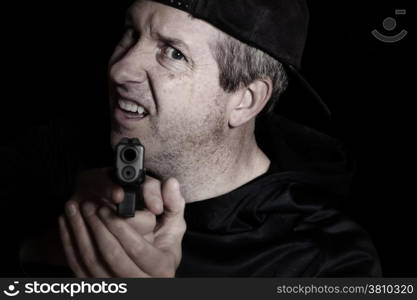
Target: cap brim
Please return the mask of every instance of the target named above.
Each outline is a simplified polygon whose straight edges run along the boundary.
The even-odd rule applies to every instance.
[[[285,64],[286,69],[290,76],[292,75],[301,85],[312,97],[320,107],[326,115],[330,118],[332,115],[332,113],[329,108],[317,92],[308,82],[301,74],[296,68],[291,65],[287,64]]]

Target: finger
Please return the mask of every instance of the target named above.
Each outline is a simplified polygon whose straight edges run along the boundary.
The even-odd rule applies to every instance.
[[[139,269],[126,253],[116,237],[108,230],[96,213],[96,208],[93,203],[85,203],[82,208],[83,214],[92,233],[101,255],[111,270],[119,277],[150,277],[146,273]],[[111,212],[111,210],[106,206],[102,207]],[[130,227],[126,222],[125,225]]]
[[[147,176],[145,181],[143,185],[143,197],[145,202],[145,206],[152,212],[156,215],[162,214],[163,210],[163,203],[161,191],[161,185],[160,181],[156,179],[149,176]]]
[[[111,277],[111,274],[107,271],[105,267],[100,260],[97,254],[96,250],[85,223],[80,212],[78,203],[70,200],[66,205],[66,214],[71,230],[74,241],[75,246],[78,250],[82,259],[84,266],[93,277]]]
[[[169,178],[163,185],[162,190],[164,205],[164,213],[160,222],[157,226],[158,227],[155,233],[155,239],[154,244],[160,249],[173,254],[177,265],[180,263],[182,254],[181,247],[182,239],[186,230],[186,224],[184,218],[185,201],[180,191],[180,186],[177,180],[173,178]]]
[[[63,247],[67,262],[69,266],[74,273],[76,277],[81,278],[88,278],[87,273],[84,269],[81,263],[79,263],[79,258],[77,258],[77,253],[73,246],[73,243],[69,231],[68,225],[64,217],[60,216],[58,220],[59,222],[60,235]]]
[[[185,207],[185,201],[182,195],[180,190],[180,186],[177,180],[173,178],[170,178],[163,184],[162,189],[162,194],[164,209],[164,213],[163,217],[165,221],[172,222],[179,222],[183,220],[184,211]]]
[[[99,211],[100,218],[106,227],[119,242],[127,254],[141,270],[152,276],[163,277],[170,277],[175,275],[175,270],[176,268],[174,259],[162,251],[156,248],[140,235],[122,219],[113,214],[107,207],[102,207]]]

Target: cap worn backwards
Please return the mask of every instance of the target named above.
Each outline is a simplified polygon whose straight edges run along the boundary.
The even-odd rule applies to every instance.
[[[330,110],[317,93],[299,72],[303,53],[308,33],[309,13],[306,0],[192,0],[152,0],[184,11],[199,19],[203,20],[242,42],[261,50],[281,62],[292,75],[306,88],[328,116],[332,115]]]

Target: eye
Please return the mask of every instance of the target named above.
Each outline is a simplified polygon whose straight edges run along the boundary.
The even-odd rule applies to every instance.
[[[162,53],[166,56],[171,59],[180,61],[181,60],[187,61],[186,57],[182,54],[182,52],[175,48],[171,46],[167,45],[162,49]]]

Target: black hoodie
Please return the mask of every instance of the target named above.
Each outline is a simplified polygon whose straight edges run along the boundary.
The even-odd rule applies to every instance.
[[[354,169],[354,164],[337,140],[309,128],[275,115],[269,115],[257,120],[256,133],[258,144],[271,160],[271,165],[267,173],[222,196],[197,202],[187,204],[185,210],[187,229],[183,242],[183,257],[176,276],[185,277],[203,276],[212,277],[238,277],[242,276],[283,277],[369,277],[382,276],[377,253],[367,233],[359,226],[338,211],[339,203],[347,198]]]
[[[220,197],[187,204],[185,210],[187,229],[182,245],[183,257],[176,275],[180,277],[208,276],[212,277],[267,276],[298,277],[327,276],[353,276],[358,277],[381,276],[381,270],[376,252],[367,234],[356,224],[341,214],[337,209],[339,202],[346,200],[353,172],[353,164],[337,141],[323,134],[275,115],[270,115],[257,120],[256,135],[259,145],[272,161],[271,166],[267,173]],[[63,139],[52,131],[47,135],[33,135],[32,138],[42,146],[35,156],[44,167],[49,160],[52,167],[43,169],[44,176],[31,177],[46,182],[57,181],[55,174],[66,174],[70,165],[77,165],[70,159],[64,159],[62,151],[54,151],[62,154],[51,155],[39,160],[39,153],[49,153],[54,145],[63,143]],[[47,265],[25,264],[24,271],[31,276],[71,276],[70,270]],[[63,187],[51,194],[55,195],[68,193],[70,184],[66,183],[55,187]],[[50,142],[40,143],[41,137],[49,136]],[[44,213],[51,213],[51,206]],[[34,170],[43,170],[40,166]]]

